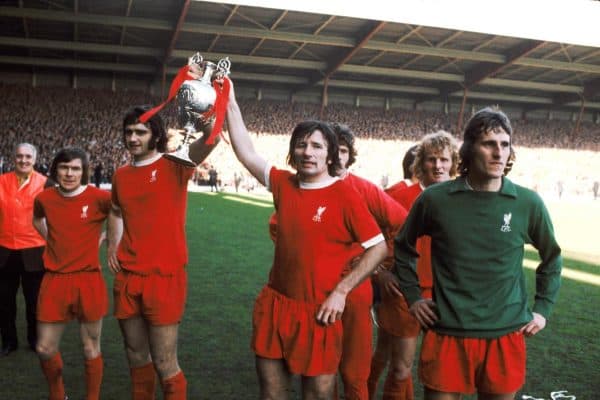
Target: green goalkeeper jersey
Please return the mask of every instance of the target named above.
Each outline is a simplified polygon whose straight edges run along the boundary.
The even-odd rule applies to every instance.
[[[415,202],[403,227],[394,241],[394,269],[400,281],[401,290],[410,305],[421,298],[416,266],[415,242],[418,237],[428,234],[431,238],[431,256],[433,279],[433,298],[440,318],[432,328],[438,333],[463,337],[494,338],[518,330],[532,319],[531,311],[537,312],[548,319],[558,293],[562,263],[560,248],[555,240],[552,223],[544,203],[536,193],[504,178],[499,192],[473,191],[467,184],[464,177],[434,185],[426,189]],[[536,270],[536,291],[532,310],[529,308],[523,262],[524,244],[531,244],[538,250],[541,260]]]

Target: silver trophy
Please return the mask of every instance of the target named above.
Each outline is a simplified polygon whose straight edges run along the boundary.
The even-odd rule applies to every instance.
[[[196,165],[189,157],[189,145],[195,139],[195,135],[197,128],[202,129],[214,122],[215,116],[213,109],[217,98],[217,94],[211,83],[216,79],[221,79],[229,74],[231,64],[228,57],[222,59],[216,64],[209,61],[204,61],[202,56],[198,52],[190,59],[189,64],[195,64],[200,70],[201,77],[197,79],[186,80],[181,86],[177,93],[178,113],[179,124],[183,127],[183,138],[181,143],[175,152],[165,154],[164,157],[183,165],[195,167]]]

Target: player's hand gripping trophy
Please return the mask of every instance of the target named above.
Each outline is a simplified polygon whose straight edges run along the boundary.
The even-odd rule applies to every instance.
[[[228,58],[221,59],[217,64],[209,61],[204,61],[200,54],[196,53],[189,61],[190,73],[198,78],[184,81],[177,93],[178,113],[179,124],[183,127],[183,137],[181,143],[175,152],[165,154],[164,156],[178,163],[189,166],[197,166],[189,157],[189,144],[194,140],[197,130],[203,130],[214,123],[219,113],[225,110],[217,110],[222,96],[226,105],[228,92],[225,94],[220,85],[224,78],[229,75],[231,63]],[[214,139],[212,133],[207,142]]]

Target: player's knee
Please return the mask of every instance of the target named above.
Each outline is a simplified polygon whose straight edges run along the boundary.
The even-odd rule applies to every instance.
[[[95,358],[99,356],[100,354],[100,349],[99,344],[98,342],[92,343],[94,342],[88,342],[83,344],[83,351],[85,359],[90,360]]]
[[[276,400],[285,399],[289,398],[289,389],[285,385],[281,385],[265,385],[261,386],[260,395],[260,400]]]
[[[398,363],[393,363],[390,367],[388,375],[393,379],[398,381],[403,380],[411,376],[412,370],[412,362],[403,361]]]
[[[308,398],[318,400],[330,400],[333,396],[335,381],[327,381],[316,382],[312,382],[308,385],[303,385],[304,398]]]
[[[167,354],[165,355],[161,355],[153,358],[153,362],[158,373],[161,379],[165,379],[176,374],[179,370],[179,366],[177,360],[176,354]]]
[[[36,345],[36,351],[39,357],[43,360],[47,360],[52,358],[58,351],[58,350],[57,346],[50,345],[39,340]]]
[[[127,356],[130,366],[135,367],[145,365],[152,361],[149,351],[143,351],[137,350],[127,346],[126,351]]]

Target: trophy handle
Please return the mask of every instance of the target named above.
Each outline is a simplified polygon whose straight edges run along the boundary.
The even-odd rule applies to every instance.
[[[218,61],[217,66],[217,70],[215,76],[216,79],[221,79],[230,74],[231,62],[229,59],[229,57],[225,57],[225,58]]]
[[[202,55],[198,52],[197,51],[189,60],[188,65],[196,64],[201,65],[203,61],[203,59]]]

